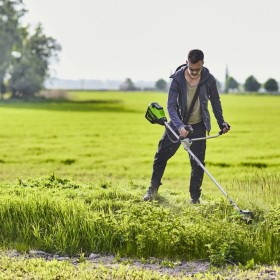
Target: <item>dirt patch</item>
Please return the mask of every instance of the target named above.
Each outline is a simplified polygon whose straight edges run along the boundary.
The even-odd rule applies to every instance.
[[[153,258],[146,259],[142,261],[136,259],[126,258],[122,258],[111,255],[102,255],[93,253],[86,257],[84,256],[68,257],[70,256],[62,256],[54,254],[50,254],[43,251],[37,250],[31,250],[27,253],[23,254],[15,250],[10,251],[1,253],[2,257],[4,255],[13,258],[22,257],[31,259],[32,258],[44,258],[47,262],[55,259],[59,261],[68,261],[75,265],[86,261],[92,264],[97,265],[101,264],[102,265],[109,268],[117,268],[121,265],[127,265],[134,269],[142,269],[147,270],[156,271],[162,274],[167,274],[171,276],[187,275],[191,275],[199,273],[206,273],[210,266],[210,263],[205,261],[198,261],[182,262],[176,261],[164,260]]]
[[[127,265],[128,269],[143,270],[147,270],[157,272],[161,275],[167,275],[171,277],[182,278],[183,276],[196,278],[197,274],[200,279],[208,279],[207,276],[211,275],[211,280],[214,275],[219,275],[219,279],[260,279],[275,280],[279,279],[280,268],[279,266],[273,267],[266,266],[258,267],[255,269],[241,269],[236,266],[231,266],[224,268],[215,268],[211,267],[209,262],[205,261],[174,262],[169,260],[163,260],[154,258],[150,258],[142,261],[136,259],[126,258],[121,258],[117,256],[96,254],[93,253],[88,256],[81,255],[76,257],[62,256],[54,254],[50,254],[39,250],[31,250],[24,254],[20,253],[15,250],[0,252],[0,256],[6,256],[10,258],[24,258],[28,259],[37,258],[45,259],[47,261],[55,260],[60,261],[66,261],[71,263],[75,266],[85,262],[93,268],[97,267],[100,265],[107,268],[117,269],[121,266]]]

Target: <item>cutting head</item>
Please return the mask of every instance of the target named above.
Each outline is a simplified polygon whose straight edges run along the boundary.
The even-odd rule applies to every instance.
[[[252,212],[249,210],[240,210],[240,214],[241,213],[243,217],[242,218],[247,224],[251,224],[254,216]]]

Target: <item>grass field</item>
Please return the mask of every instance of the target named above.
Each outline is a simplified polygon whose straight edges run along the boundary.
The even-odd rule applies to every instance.
[[[153,158],[159,139],[163,132],[163,127],[149,124],[144,117],[148,102],[157,101],[165,107],[167,95],[162,93],[77,92],[70,92],[73,102],[20,103],[5,103],[0,105],[1,115],[0,178],[2,182],[13,182],[18,178],[25,179],[53,173],[61,177],[66,177],[84,183],[92,183],[102,180],[108,180],[113,182],[128,181],[148,185],[150,178]],[[232,126],[231,132],[217,139],[208,140],[206,163],[210,171],[226,188],[241,191],[248,186],[239,182],[245,180],[255,180],[256,175],[271,181],[271,174],[278,174],[280,161],[279,140],[279,107],[280,99],[276,96],[254,96],[222,95],[222,100],[225,118]],[[174,190],[188,191],[189,165],[186,152],[182,149],[169,161],[163,181],[165,189]],[[210,180],[205,177],[204,184],[204,193],[217,193]],[[214,118],[212,118],[212,134],[218,133],[218,128]]]
[[[207,142],[206,166],[234,200],[243,208],[252,210],[256,216],[251,226],[245,224],[209,178],[204,178],[202,205],[193,208],[189,203],[188,185],[190,169],[187,152],[181,148],[168,164],[157,201],[143,204],[142,197],[149,184],[153,158],[164,127],[149,124],[144,117],[148,102],[157,101],[165,107],[167,97],[166,93],[144,92],[129,93],[119,92],[68,92],[70,101],[20,102],[0,102],[0,142],[0,201],[1,245],[3,249],[15,248],[22,251],[34,248],[73,255],[79,253],[101,252],[140,258],[152,257],[189,260],[194,259],[210,260],[213,264],[222,265],[226,262],[248,264],[277,264],[280,260],[280,207],[279,203],[280,191],[279,109],[280,101],[279,96],[221,95],[225,119],[232,127],[230,133]],[[219,129],[213,117],[211,134],[216,134]]]

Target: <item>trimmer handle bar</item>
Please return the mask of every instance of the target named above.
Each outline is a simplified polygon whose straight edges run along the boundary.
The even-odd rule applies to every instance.
[[[164,123],[164,124],[166,128],[168,128],[171,133],[175,136],[177,140],[183,141],[187,139],[187,140],[191,142],[203,140],[214,138],[216,138],[222,135],[223,133],[222,129],[221,131],[220,131],[215,135],[203,137],[197,138],[185,138],[181,136],[178,136],[178,135],[167,122],[166,120]]]

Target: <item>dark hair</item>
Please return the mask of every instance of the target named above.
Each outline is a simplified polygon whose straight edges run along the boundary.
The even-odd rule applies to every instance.
[[[188,54],[188,61],[189,61],[194,64],[200,61],[203,61],[204,59],[204,55],[202,51],[198,49],[192,49],[194,50],[190,50]]]

